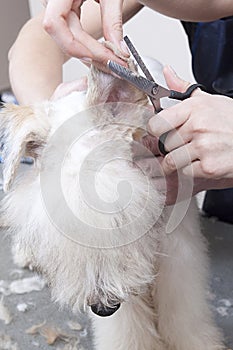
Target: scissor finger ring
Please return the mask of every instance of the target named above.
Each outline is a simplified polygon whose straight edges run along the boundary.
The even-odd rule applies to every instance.
[[[161,154],[165,156],[166,155],[170,152],[166,150],[165,145],[165,141],[167,136],[169,132],[167,132],[163,134],[159,137],[158,144],[158,148]]]

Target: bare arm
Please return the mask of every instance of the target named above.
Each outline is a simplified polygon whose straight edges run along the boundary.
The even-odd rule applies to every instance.
[[[70,58],[65,55],[52,38],[47,34],[43,28],[44,13],[33,18],[26,23],[21,30],[16,40],[9,53],[9,70],[11,85],[14,93],[20,104],[29,104],[41,101],[50,98],[56,88],[62,81],[62,64]],[[102,25],[99,5],[93,1],[88,1],[83,5],[81,20],[83,29],[90,34],[93,38],[97,39],[102,36]],[[127,0],[124,5],[123,14],[123,20],[126,21],[134,15],[142,6],[135,0]]]
[[[28,104],[49,98],[58,84],[62,81],[62,66],[65,60],[65,56],[52,39],[42,28],[42,22],[43,14],[40,15],[28,21],[21,30],[16,40],[9,53],[9,75],[12,88],[15,95],[20,104]]]
[[[170,17],[190,21],[210,21],[221,18],[233,15],[233,1],[231,0],[175,0],[139,0],[140,3],[152,9]]]

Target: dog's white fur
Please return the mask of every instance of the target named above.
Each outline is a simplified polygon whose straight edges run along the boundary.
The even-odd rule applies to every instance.
[[[112,100],[131,102],[140,106],[148,105],[147,99],[143,94],[117,79],[92,69],[89,78],[89,87],[87,93],[75,92],[55,102],[46,102],[40,106],[27,107],[7,106],[1,114],[1,127],[4,132],[5,148],[4,180],[6,191],[13,182],[21,155],[32,155],[35,159],[35,167],[18,179],[4,201],[2,209],[2,219],[11,229],[15,261],[21,265],[31,264],[46,276],[51,287],[53,298],[63,304],[68,304],[75,310],[99,301],[106,305],[116,301],[123,301],[120,308],[113,316],[102,318],[90,313],[93,320],[95,350],[219,350],[223,348],[221,336],[215,325],[206,298],[208,287],[208,261],[205,241],[201,235],[196,204],[193,200],[181,224],[169,235],[164,231],[172,208],[165,209],[160,217],[161,206],[164,200],[164,195],[153,188],[146,194],[145,177],[141,170],[131,165],[129,161],[132,157],[131,142],[136,128],[125,125],[132,112],[127,104],[109,108],[106,102]],[[114,249],[94,248],[78,244],[61,234],[48,217],[40,191],[40,173],[44,171],[40,161],[41,155],[60,126],[76,113],[97,105],[93,113],[86,112],[87,122],[95,128],[81,140],[74,145],[67,155],[63,168],[62,180],[64,193],[72,211],[80,215],[83,220],[98,226],[119,229],[118,236],[124,241],[121,225],[140,215],[147,196],[148,204],[138,224],[134,226],[134,232],[128,232],[127,238],[133,242]],[[120,179],[129,179],[137,190],[133,203],[128,210],[118,211],[110,217],[91,209],[81,197],[76,179],[80,171],[81,164],[89,152],[103,142],[112,140],[114,146],[105,148],[109,157],[115,157],[114,141],[124,139],[121,150],[124,160],[111,162],[100,174],[96,185],[99,196],[110,202]],[[86,237],[99,246],[111,245],[116,239],[115,232],[109,235]],[[54,203],[54,211],[59,213],[64,226],[70,230],[68,219],[64,216],[59,203]],[[146,120],[139,109],[135,116],[138,125],[145,126]],[[137,230],[152,227],[141,237],[137,237]],[[52,168],[57,159],[50,159]],[[86,232],[78,232],[85,239]],[[106,126],[98,127],[99,123]]]

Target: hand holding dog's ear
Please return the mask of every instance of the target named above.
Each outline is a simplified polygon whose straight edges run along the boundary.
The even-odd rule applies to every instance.
[[[44,28],[53,38],[65,53],[70,56],[76,57],[90,64],[93,60],[97,63],[99,68],[101,67],[106,69],[107,60],[113,60],[121,64],[125,65],[125,62],[118,57],[114,55],[112,51],[102,45],[92,36],[87,33],[81,22],[81,12],[84,1],[82,0],[64,0],[60,1],[54,0],[48,0],[46,3],[46,8],[44,20]],[[103,32],[105,39],[110,41],[121,51],[123,55],[129,56],[128,52],[125,52],[125,46],[123,46],[122,14],[123,0],[117,0],[111,1],[105,0],[101,0],[99,4],[103,28]],[[92,9],[97,6],[94,1],[83,6],[88,10],[87,14],[91,16]],[[101,37],[101,33],[99,33],[99,37]]]

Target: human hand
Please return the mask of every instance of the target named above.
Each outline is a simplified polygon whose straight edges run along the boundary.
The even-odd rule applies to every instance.
[[[90,63],[93,61],[101,69],[106,70],[106,65],[108,60],[113,60],[123,65],[127,65],[124,61],[118,57],[109,49],[101,44],[85,31],[82,26],[80,21],[81,15],[81,8],[84,1],[82,0],[64,0],[60,1],[54,0],[46,0],[46,8],[43,25],[45,30],[49,33],[67,55],[76,57],[83,60],[86,63]],[[128,53],[123,45],[122,12],[123,0],[115,0],[111,2],[107,0],[99,0],[102,22],[103,32],[105,39],[112,42],[120,51],[122,56],[129,57]],[[95,18],[90,18],[90,20],[95,21]]]
[[[215,95],[211,95],[199,90],[195,90],[190,98],[161,112],[157,115],[151,118],[149,122],[149,130],[154,136],[159,137],[164,133],[170,131],[165,142],[165,148],[169,153],[164,158],[161,164],[165,174],[168,175],[180,168],[184,175],[204,180],[206,186],[211,184],[212,188],[221,188],[233,186],[233,100],[227,97]],[[164,71],[165,77],[169,88],[182,92],[186,90],[189,84],[181,79],[167,66]],[[211,180],[208,184],[207,180]]]
[[[195,91],[191,98],[168,109],[163,111],[150,119],[149,128],[154,137],[150,136],[142,139],[142,143],[145,147],[145,151],[140,153],[136,163],[152,180],[152,182],[158,190],[164,192],[166,196],[166,204],[170,205],[174,204],[178,201],[188,198],[203,190],[233,187],[233,120],[232,116],[233,108],[233,101],[228,98],[221,96],[213,96],[200,91]],[[167,66],[164,72],[169,88],[181,91],[185,91],[189,84],[176,76]],[[166,131],[170,131],[166,139],[165,147],[170,153],[164,157],[159,156],[158,143],[158,138]],[[151,150],[150,157],[147,153],[147,149]]]
[[[132,148],[134,159],[134,164],[139,167],[146,176],[149,177],[151,183],[160,193],[164,193],[166,197],[165,204],[168,205],[172,205],[179,201],[189,198],[203,189],[203,181],[199,181],[199,179],[192,181],[186,176],[179,171],[174,171],[170,174],[166,175],[163,170],[162,166],[163,158],[159,153],[158,146],[158,138],[148,135],[141,139],[140,143],[133,143],[133,148]]]
[[[176,170],[168,174],[165,174],[162,166],[164,158],[159,154],[158,145],[158,138],[149,135],[142,138],[141,145],[137,143],[134,143],[133,151],[135,164],[139,167],[150,180],[152,185],[155,186],[158,191],[163,193],[166,197],[165,204],[169,206],[181,201],[187,199],[204,190],[225,188],[233,186],[232,179],[222,180],[218,180],[206,178],[190,178],[190,176],[184,175],[181,170]]]

